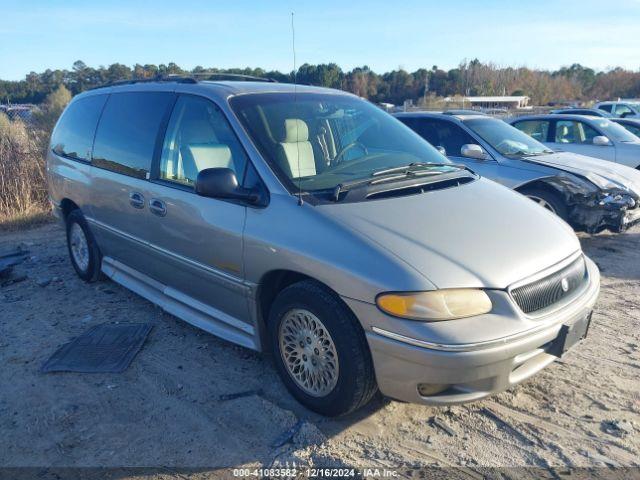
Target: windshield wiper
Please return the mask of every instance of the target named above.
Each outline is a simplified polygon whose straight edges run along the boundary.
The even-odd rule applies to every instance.
[[[405,173],[410,172],[414,172],[418,169],[426,167],[441,167],[445,166],[460,169],[464,169],[468,168],[464,165],[449,163],[441,163],[419,162],[414,162],[407,165],[379,170],[372,173],[371,176],[374,177],[391,173],[401,172]]]
[[[398,180],[404,180],[410,177],[415,177],[431,175],[439,175],[447,172],[424,169],[426,167],[441,167],[445,166],[460,170],[468,170],[472,172],[469,168],[464,165],[449,163],[439,163],[416,162],[403,166],[384,169],[373,172],[370,177],[362,178],[340,183],[334,188],[333,197],[336,202],[339,200],[340,193],[345,192],[355,187],[363,185],[372,185],[382,183],[392,182]]]

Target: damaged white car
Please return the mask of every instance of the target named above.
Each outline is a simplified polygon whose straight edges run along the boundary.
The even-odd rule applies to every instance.
[[[416,112],[396,115],[398,119],[407,125],[454,161],[465,165],[481,175],[518,191],[559,216],[576,230],[594,233],[607,229],[616,232],[621,232],[640,221],[640,171],[622,165],[568,152],[555,152],[530,136],[500,120],[486,116],[470,115],[450,115]]]

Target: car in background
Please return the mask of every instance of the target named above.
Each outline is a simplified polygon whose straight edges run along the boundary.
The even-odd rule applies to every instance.
[[[612,121],[622,126],[630,132],[636,136],[640,137],[640,119],[628,118],[613,118]]]
[[[604,102],[595,103],[594,108],[605,111],[611,114],[615,117],[625,118],[629,117],[634,118],[640,118],[640,102],[628,101],[608,101]]]
[[[481,175],[520,192],[567,221],[574,229],[595,232],[607,229],[619,232],[640,221],[640,172],[626,167],[567,152],[554,152],[544,145],[501,120],[485,116],[448,116],[419,112],[407,114],[396,114],[397,118],[408,126],[456,163],[463,164]]]
[[[463,109],[453,109],[449,110],[446,110],[442,112],[443,114],[448,115],[486,115],[488,114],[484,112],[479,110]]]
[[[514,118],[507,121],[513,126],[556,151],[567,151],[617,163],[634,168],[640,168],[640,139],[620,125],[602,117],[560,114],[546,114]]]
[[[607,118],[612,118],[615,116],[603,110],[598,109],[578,108],[564,108],[551,111],[550,114],[565,114],[586,115],[602,117]]]

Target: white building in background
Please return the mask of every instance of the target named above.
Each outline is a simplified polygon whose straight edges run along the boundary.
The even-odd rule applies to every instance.
[[[468,101],[470,107],[487,109],[491,108],[514,109],[524,109],[531,108],[528,104],[531,98],[527,96],[471,96],[469,97],[464,97],[465,105]]]

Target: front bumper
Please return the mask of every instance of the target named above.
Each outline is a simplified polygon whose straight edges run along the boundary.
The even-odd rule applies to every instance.
[[[640,223],[640,206],[637,202],[633,201],[634,205],[614,203],[591,205],[575,205],[570,216],[570,223],[575,226],[580,230],[584,230],[588,233],[597,233],[606,229],[616,232],[622,232],[636,224]]]
[[[436,340],[426,337],[420,338],[406,333],[406,321],[395,319],[391,321],[373,305],[356,302],[345,299],[361,320],[364,315],[369,315],[365,325],[366,336],[371,352],[379,388],[384,395],[403,401],[431,405],[446,405],[470,402],[507,389],[525,380],[558,358],[546,352],[558,334],[563,324],[571,324],[591,314],[599,292],[599,272],[592,260],[586,259],[589,273],[589,282],[585,290],[570,303],[551,313],[539,318],[502,318],[494,313],[472,318],[476,325],[474,330],[492,329],[492,325],[501,325],[519,323],[526,328],[522,331],[479,341],[447,343],[435,334]],[[434,385],[446,385],[446,389],[433,395],[423,396],[418,393],[419,384]],[[448,323],[447,328],[462,320],[428,324],[416,322],[436,329],[444,323]],[[392,321],[401,322],[396,330],[392,326]],[[460,323],[461,328],[474,335],[467,327]]]

